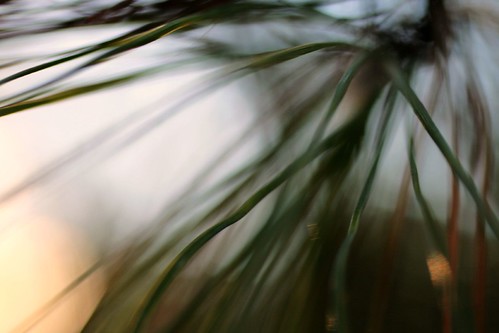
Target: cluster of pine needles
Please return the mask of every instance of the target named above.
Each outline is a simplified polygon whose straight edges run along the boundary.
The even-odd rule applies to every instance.
[[[139,81],[182,68],[194,68],[201,63],[210,70],[206,80],[180,98],[174,110],[180,110],[196,99],[234,82],[243,82],[250,101],[254,100],[257,114],[254,126],[211,164],[174,202],[168,204],[152,226],[120,249],[104,257],[59,295],[60,299],[102,266],[108,271],[109,287],[82,332],[492,332],[499,324],[495,311],[499,308],[497,269],[499,229],[496,152],[494,129],[499,79],[497,49],[499,42],[499,10],[492,2],[455,0],[363,1],[154,0],[32,2],[15,0],[0,2],[0,40],[5,41],[92,26],[126,25],[127,32],[99,43],[33,59],[2,59],[2,67],[29,65],[0,81],[1,86],[62,66],[64,70],[45,81],[1,99],[0,116],[23,112],[37,112],[37,107]],[[167,44],[173,38],[189,41],[180,58],[164,58],[163,63],[91,82],[79,82],[77,75],[155,42]],[[2,201],[50,178],[133,123],[132,117],[68,154],[2,196]],[[432,168],[420,168],[426,154],[432,148],[440,153],[448,169],[448,179],[435,186],[449,186],[446,214],[437,214],[420,178]],[[268,141],[238,169],[228,171],[223,180],[205,187],[211,173],[251,135],[261,130]],[[396,199],[383,209],[375,204],[393,159],[387,152],[393,144],[405,145],[404,172],[398,183]],[[148,130],[137,130],[124,143],[141,139]],[[353,4],[359,9],[347,17],[342,9]],[[28,326],[36,325],[36,316]]]

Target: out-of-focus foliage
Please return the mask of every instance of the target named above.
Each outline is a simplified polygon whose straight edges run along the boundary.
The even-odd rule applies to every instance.
[[[224,0],[158,1],[10,1],[0,4],[0,38],[5,40],[85,26],[118,24],[129,27],[127,32],[101,43],[29,61],[37,63],[0,80],[5,86],[30,75],[66,64],[75,64],[48,80],[3,98],[0,115],[8,115],[82,95],[143,79],[185,66],[202,63],[212,69],[206,82],[179,98],[178,107],[231,82],[242,80],[259,113],[253,131],[264,131],[268,141],[242,168],[229,172],[221,182],[208,188],[200,186],[219,165],[211,165],[176,202],[167,206],[155,225],[99,264],[109,266],[111,285],[83,332],[448,332],[485,332],[499,326],[493,312],[498,308],[497,259],[498,220],[494,129],[498,119],[490,112],[499,104],[493,92],[498,84],[498,10],[492,3],[442,0],[414,1],[251,1]],[[166,43],[174,36],[190,41],[181,57],[147,68],[89,82],[79,82],[74,76],[152,43]],[[421,166],[427,151],[439,151],[450,171],[447,179],[435,186],[448,186],[448,204],[439,215],[419,179],[432,170]],[[392,175],[399,188],[392,202],[381,204],[383,184],[396,161],[389,153],[390,145],[407,145],[402,176]],[[8,194],[13,195],[61,170],[84,152],[64,158]],[[2,59],[2,66],[20,65],[26,59]],[[98,144],[120,131],[119,127],[102,135]],[[132,141],[148,133],[141,131],[129,136]]]

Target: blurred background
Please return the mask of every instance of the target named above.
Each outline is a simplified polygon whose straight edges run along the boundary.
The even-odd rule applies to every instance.
[[[2,176],[1,261],[6,273],[1,282],[3,304],[0,331],[8,332],[58,294],[101,257],[140,231],[148,228],[164,206],[191,182],[206,165],[227,149],[254,118],[251,107],[236,84],[191,103],[183,111],[175,108],[178,98],[197,85],[205,71],[199,68],[114,89],[39,108],[37,112],[25,112],[2,119],[0,146],[2,159],[1,170]],[[45,54],[48,49],[62,51],[92,44],[123,32],[129,27],[74,29],[44,36],[28,36],[3,43],[1,58],[19,58]],[[101,271],[95,277],[78,288],[77,294],[70,297],[74,304],[64,301],[53,314],[42,321],[32,332],[77,332],[96,304],[107,282]],[[88,76],[111,77],[117,70],[143,68],[155,64],[158,58],[181,56],[182,42],[172,38],[167,45],[154,46],[120,58],[93,71]],[[54,74],[49,72],[2,89],[2,97],[18,89],[24,89]],[[122,123],[130,124],[134,125],[109,142],[98,140]],[[227,162],[227,166],[244,163],[244,154],[238,153]],[[143,127],[138,142],[127,142],[129,136],[139,126]],[[251,150],[261,139],[254,136],[240,149]],[[164,121],[144,125],[150,118],[164,112]],[[12,67],[1,72],[4,77],[15,73],[20,67]],[[225,173],[223,169],[213,176],[218,178]],[[62,159],[64,167],[55,167]],[[17,300],[15,307],[11,300]]]
[[[248,225],[235,226],[209,244],[179,278],[170,294],[159,305],[148,332],[214,331],[219,323],[220,332],[258,331],[255,325],[268,312],[276,315],[262,331],[342,331],[336,322],[338,309],[325,303],[334,294],[328,284],[358,198],[364,186],[386,110],[390,100],[387,79],[378,66],[370,64],[351,83],[333,118],[320,118],[355,59],[357,49],[327,52],[305,56],[269,69],[258,56],[275,50],[333,40],[369,47],[375,44],[396,52],[414,88],[455,153],[478,184],[490,184],[485,195],[492,209],[497,209],[496,165],[492,162],[497,150],[497,77],[497,11],[497,6],[489,1],[322,1],[302,7],[307,1],[284,2],[285,10],[270,13],[263,23],[253,16],[198,24],[190,32],[168,35],[127,52],[113,54],[87,66],[93,53],[2,84],[0,95],[3,109],[18,105],[83,86],[68,93],[72,98],[51,101],[0,118],[0,260],[0,332],[89,332],[132,331],[126,322],[147,299],[178,254],[218,221],[232,214],[306,149],[322,119],[326,119],[324,133],[331,134],[368,109],[367,128],[351,146],[352,152],[312,164],[320,176],[316,198],[313,171],[300,173],[251,212]],[[497,249],[493,228],[486,227],[480,235],[476,206],[430,136],[425,134],[407,104],[393,97],[395,114],[386,127],[386,137],[372,194],[350,254],[346,302],[354,318],[360,316],[380,331],[471,332],[476,312],[486,312],[488,329],[497,323],[491,314],[497,305]],[[69,55],[122,35],[174,7],[173,14],[196,5],[173,1],[13,1],[0,2],[0,77],[6,79],[27,68]],[[466,30],[466,36],[452,35],[448,54],[439,49],[438,40],[425,41],[418,30],[433,3],[445,3],[455,31]],[[425,211],[410,186],[408,153],[410,138],[416,138],[419,182],[432,212]],[[453,246],[449,224],[459,219],[459,254],[446,254],[432,237],[442,235],[447,247]],[[486,270],[487,282],[473,284],[477,263],[474,251],[488,245]],[[134,78],[92,90],[84,85],[127,76]],[[487,289],[487,307],[469,295],[478,285]],[[212,322],[202,316],[212,304],[222,304],[228,319],[208,311]],[[252,74],[233,81],[228,79],[242,63]],[[262,294],[280,284],[284,286],[273,303]],[[239,259],[247,244],[262,245],[245,259]],[[352,332],[367,329],[362,320],[352,320]],[[205,288],[212,289],[212,295],[192,307]],[[315,9],[309,17],[291,12],[295,5],[301,10]],[[268,163],[263,156],[273,146],[279,147]],[[114,318],[127,318],[122,325],[108,326]],[[194,327],[181,310],[202,323]],[[436,220],[436,228],[428,233],[426,221]],[[260,6],[281,4],[281,1],[253,2]],[[186,222],[204,215],[203,223]],[[227,285],[209,284],[220,277]],[[268,311],[259,309],[259,304],[271,304]],[[216,15],[231,16],[223,7]],[[453,319],[446,318],[448,308],[453,308]],[[224,271],[238,260],[230,274]],[[129,282],[135,290],[123,292]],[[452,260],[460,262],[459,274]],[[291,313],[299,319],[287,321]]]

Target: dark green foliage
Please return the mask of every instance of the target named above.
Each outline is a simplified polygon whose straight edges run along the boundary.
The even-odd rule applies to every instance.
[[[107,41],[51,57],[0,80],[3,86],[35,73],[79,60],[72,68],[43,83],[2,100],[0,115],[7,115],[82,95],[147,78],[199,62],[214,68],[208,84],[179,97],[179,109],[196,98],[237,80],[242,81],[256,104],[265,100],[255,132],[265,131],[271,122],[271,143],[258,151],[241,169],[228,171],[226,179],[208,189],[192,187],[165,210],[151,230],[133,239],[124,250],[101,261],[115,272],[105,296],[83,332],[430,332],[491,331],[496,319],[490,315],[499,305],[495,297],[497,274],[493,261],[499,236],[494,139],[490,112],[498,101],[485,93],[489,86],[498,87],[497,72],[487,72],[488,66],[497,65],[498,29],[490,20],[499,16],[456,2],[437,0],[421,1],[422,14],[397,20],[398,13],[410,4],[403,2],[388,9],[376,1],[361,2],[365,7],[354,17],[342,17],[324,13],[324,6],[337,1],[261,1],[195,0],[137,1],[130,0],[107,4],[75,1],[60,5],[79,14],[74,18],[27,28],[0,24],[0,39],[20,38],[24,34],[45,33],[89,25],[130,24],[130,31]],[[476,211],[477,235],[449,232],[460,217],[448,212],[444,218],[437,215],[419,179],[428,168],[418,171],[418,157],[425,153],[422,141],[439,149],[449,167],[449,177],[467,192],[456,199],[471,204]],[[192,42],[182,59],[131,73],[120,73],[113,78],[67,86],[66,81],[76,75],[148,44],[167,42],[173,34]],[[405,171],[396,200],[388,210],[379,207],[380,173],[391,173],[389,147],[396,139],[396,129],[410,120]],[[461,127],[442,122],[442,113],[454,122],[474,123],[470,136],[451,141]],[[70,162],[64,161],[29,181],[28,186],[45,180]],[[436,254],[446,275],[440,281],[433,280],[431,263]],[[487,309],[485,322],[470,313],[474,306]],[[18,1],[10,1],[2,15],[9,18]],[[474,64],[473,54],[485,54],[486,64]],[[475,158],[467,158],[455,148],[459,144]],[[209,170],[195,181],[200,184],[208,178]],[[486,42],[481,44],[469,42],[478,35]],[[172,221],[183,224],[181,229],[171,229]],[[203,272],[194,277],[188,272],[198,268]],[[263,27],[263,33],[249,33],[257,26]],[[26,19],[37,16],[37,11],[26,12]],[[144,134],[131,135],[130,144]],[[257,231],[247,231],[244,225],[253,225]],[[488,295],[479,292],[485,284]],[[490,254],[478,251],[490,247]]]

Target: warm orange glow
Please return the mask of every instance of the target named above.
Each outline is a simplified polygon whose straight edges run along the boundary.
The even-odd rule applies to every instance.
[[[62,223],[48,219],[34,218],[26,223],[19,223],[0,234],[0,293],[0,332],[24,332],[34,323],[33,319],[38,322],[29,332],[34,333],[79,332],[94,309],[103,291],[103,283],[102,274],[98,273],[91,276],[74,290],[63,298],[48,314],[41,312],[43,316],[36,316],[42,308],[93,263],[88,250],[78,238],[78,234]]]
[[[449,263],[447,259],[440,253],[434,253],[429,255],[427,259],[427,264],[429,271],[431,280],[434,286],[442,286],[450,280],[451,276],[451,271]]]

